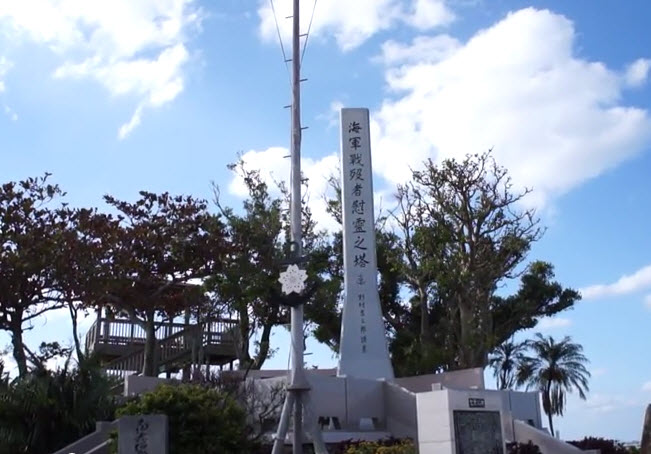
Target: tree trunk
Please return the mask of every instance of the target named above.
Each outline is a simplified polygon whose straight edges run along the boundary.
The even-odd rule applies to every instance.
[[[550,411],[547,416],[548,416],[548,419],[550,427],[551,434],[555,437],[555,433],[554,431],[552,415],[551,411]]]
[[[268,322],[263,328],[262,336],[261,337],[259,350],[251,369],[257,370],[261,369],[262,366],[267,358],[269,353],[270,343],[270,335],[273,324]]]
[[[23,339],[22,334],[23,334],[22,325],[20,322],[16,323],[12,321],[12,337],[13,355],[17,365],[20,377],[26,376],[28,372],[27,364],[27,360],[25,352]],[[21,320],[22,316],[19,319],[17,315],[16,319]]]
[[[235,339],[236,343],[236,352],[239,365],[239,369],[248,369],[252,362],[249,350],[250,323],[248,314],[245,308],[239,311],[239,323],[238,330],[239,338]]]
[[[464,301],[459,301],[458,308],[459,308],[460,324],[460,340],[459,351],[458,368],[463,369],[475,367],[473,363],[473,344],[472,340],[473,328],[473,318],[472,307],[467,305]]]
[[[548,420],[550,428],[551,436],[555,436],[553,425],[552,415],[551,392],[551,383],[548,382],[545,387],[543,398],[543,409],[546,413],[548,417]]]
[[[143,375],[152,377],[157,376],[157,366],[156,362],[157,358],[156,351],[155,323],[153,315],[150,318],[148,313],[148,315],[145,326],[146,337],[145,342],[143,366]]]
[[[84,354],[81,347],[81,343],[79,338],[77,317],[78,313],[77,309],[74,307],[74,303],[68,301],[68,306],[71,318],[73,339],[77,356],[78,361],[80,362],[84,359]]]
[[[429,321],[428,300],[427,295],[422,285],[419,284],[418,290],[420,309],[420,336],[421,344],[424,346],[427,341],[429,337]]]

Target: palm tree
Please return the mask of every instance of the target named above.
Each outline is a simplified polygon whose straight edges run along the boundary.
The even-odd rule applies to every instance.
[[[518,384],[525,384],[527,389],[533,388],[539,390],[542,395],[543,409],[548,417],[550,429],[553,436],[554,432],[552,415],[562,415],[565,407],[567,394],[577,390],[581,399],[586,399],[586,394],[589,390],[588,381],[590,374],[585,365],[590,361],[582,354],[583,349],[581,345],[572,342],[570,337],[566,336],[558,343],[550,336],[546,337],[537,332],[535,339],[526,342],[527,347],[535,354],[531,357],[525,357],[517,375]]]
[[[516,343],[507,341],[495,348],[489,357],[489,366],[493,368],[493,374],[497,381],[497,385],[498,389],[513,389],[517,383],[517,374],[525,357],[524,353],[527,347],[525,343]]]

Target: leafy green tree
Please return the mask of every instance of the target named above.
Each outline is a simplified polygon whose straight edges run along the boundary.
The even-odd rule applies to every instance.
[[[519,202],[529,192],[515,193],[505,169],[497,166],[489,153],[469,157],[460,162],[449,160],[438,166],[428,161],[423,171],[415,172],[412,183],[397,187],[397,207],[388,215],[381,213],[376,222],[377,258],[381,307],[390,339],[389,344],[395,373],[399,376],[424,374],[469,367],[484,367],[488,365],[488,353],[520,331],[534,327],[540,318],[553,315],[572,306],[579,298],[578,292],[565,288],[554,280],[553,265],[539,261],[523,265],[529,246],[543,234],[533,211],[518,211]],[[318,327],[315,331],[316,338],[337,351],[341,320],[337,303],[324,305],[317,311],[308,313]],[[331,295],[340,294],[343,281],[342,232],[331,233],[330,264],[327,270],[331,296],[329,301],[338,300]],[[337,177],[331,177],[330,184],[334,197],[326,198],[329,213],[341,225],[341,189]],[[510,296],[496,296],[496,289],[506,281],[519,278],[519,289]]]
[[[518,374],[518,383],[526,385],[526,389],[535,389],[542,393],[543,410],[547,414],[551,433],[554,434],[553,415],[563,415],[568,394],[576,391],[581,399],[586,399],[586,394],[589,390],[588,380],[591,375],[585,366],[589,361],[583,354],[582,346],[572,342],[570,337],[565,337],[560,341],[556,341],[550,336],[545,337],[538,332],[534,339],[527,341],[526,345],[533,355],[525,357]]]
[[[236,314],[239,321],[236,343],[239,368],[260,369],[271,353],[270,343],[271,331],[274,327],[287,322],[288,312],[273,299],[274,295],[273,290],[277,285],[276,281],[281,271],[281,261],[285,259],[285,252],[283,248],[284,229],[283,225],[282,200],[271,196],[267,185],[262,179],[258,171],[248,170],[241,160],[237,163],[229,166],[243,181],[248,191],[249,197],[243,201],[243,214],[238,214],[231,208],[223,206],[221,202],[219,188],[215,185],[215,203],[226,222],[226,229],[230,245],[229,254],[221,271],[212,276],[206,286],[217,294],[218,302],[224,305],[227,311]],[[250,352],[252,339],[260,331],[260,337],[253,358]]]
[[[489,358],[489,365],[493,368],[494,376],[497,380],[497,385],[498,389],[513,389],[517,384],[517,376],[525,356],[527,346],[526,343],[515,343],[510,341],[503,343],[494,349]]]
[[[97,305],[105,297],[107,289],[114,280],[111,271],[112,262],[111,256],[119,221],[94,209],[81,208],[67,211],[67,223],[60,236],[62,246],[56,255],[56,260],[53,265],[57,291],[68,310],[72,326],[72,335],[77,359],[82,360],[86,353],[82,347],[79,334],[78,323],[79,313],[87,313],[89,309]]]
[[[28,371],[27,359],[23,337],[24,330],[31,329],[33,320],[49,311],[62,307],[63,303],[57,290],[54,265],[57,261],[56,257],[61,249],[61,234],[67,222],[67,211],[59,201],[65,195],[58,185],[48,183],[49,173],[41,177],[6,183],[0,186],[0,329],[8,331],[11,336],[13,356],[17,364],[19,375],[24,377]]]
[[[289,323],[289,310],[281,304],[282,297],[278,277],[285,268],[289,253],[289,222],[288,215],[289,195],[283,185],[279,184],[280,196],[274,197],[259,171],[248,169],[242,160],[228,167],[244,182],[248,194],[239,213],[221,204],[219,188],[215,186],[215,202],[226,223],[226,228],[229,241],[229,256],[220,272],[215,274],[208,282],[207,287],[212,290],[218,304],[223,304],[227,312],[236,313],[239,321],[237,343],[239,367],[243,369],[260,369],[266,360],[273,352],[270,341],[272,328]],[[319,314],[337,319],[334,310],[339,292],[338,283],[328,279],[328,272],[332,264],[332,249],[322,233],[315,231],[315,225],[309,210],[304,203],[303,216],[303,255],[308,259],[304,264],[310,278],[311,293],[306,305],[306,318],[318,318]],[[255,346],[255,354],[251,355],[251,344],[256,333],[260,336]],[[332,325],[331,320],[325,319],[325,323]]]
[[[227,245],[223,225],[218,217],[208,212],[206,202],[189,196],[173,196],[167,193],[158,194],[142,191],[138,200],[132,203],[105,196],[105,200],[117,213],[117,222],[109,222],[99,230],[100,240],[109,244],[108,255],[105,259],[109,266],[104,268],[106,275],[102,276],[104,300],[119,310],[127,313],[132,321],[140,325],[146,333],[143,374],[147,376],[157,376],[155,360],[156,331],[156,321],[164,317],[172,317],[190,308],[196,308],[204,303],[200,287],[192,284],[196,280],[205,278],[221,268]]]
[[[541,317],[552,315],[570,307],[580,298],[578,292],[564,288],[554,280],[553,266],[542,261],[523,266],[532,244],[540,238],[543,232],[533,210],[520,210],[520,202],[530,191],[515,192],[506,170],[496,164],[489,152],[478,155],[469,155],[463,161],[447,160],[439,165],[427,160],[423,170],[413,172],[413,182],[399,187],[397,193],[398,207],[393,213],[398,241],[388,258],[401,275],[400,284],[408,290],[406,300],[391,302],[406,309],[401,327],[396,326],[393,349],[395,370],[408,374],[487,366],[489,352],[521,330],[533,327]],[[495,292],[505,281],[520,278],[520,287],[514,296],[502,297]]]
[[[246,415],[232,397],[217,390],[202,386],[182,384],[184,385],[161,385],[153,391],[143,394],[117,410],[117,416],[147,414],[164,414],[168,416],[169,438],[169,454],[236,454],[248,452]]]

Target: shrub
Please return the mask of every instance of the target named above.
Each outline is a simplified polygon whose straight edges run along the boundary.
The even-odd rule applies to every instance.
[[[117,416],[145,414],[164,414],[168,416],[169,454],[217,454],[244,453],[248,451],[246,420],[244,412],[230,396],[217,390],[195,385],[161,385],[153,391],[142,395],[127,403],[116,412]]]
[[[507,444],[507,450],[508,454],[542,454],[538,446],[529,441],[529,442],[525,444],[523,443],[519,443],[515,442]]]
[[[48,454],[60,449],[86,435],[94,430],[96,421],[113,419],[115,408],[115,401],[110,388],[115,385],[111,380],[104,376],[94,360],[84,360],[74,369],[70,368],[68,362],[56,372],[37,367],[27,375],[9,382],[5,380],[0,381],[0,454]]]
[[[579,441],[570,441],[569,443],[583,450],[600,449],[602,454],[628,454],[631,452],[620,443],[614,440],[612,440],[594,437],[587,437]]]
[[[369,442],[361,441],[353,442],[351,441],[342,443],[333,450],[337,454],[416,454],[417,450],[413,442],[409,440],[389,439],[376,442]]]

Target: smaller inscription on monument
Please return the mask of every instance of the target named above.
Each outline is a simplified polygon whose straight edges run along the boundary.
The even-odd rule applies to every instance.
[[[121,417],[118,426],[118,454],[168,454],[168,449],[167,416],[163,415],[139,415]]]

